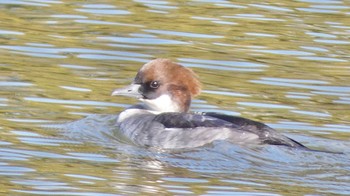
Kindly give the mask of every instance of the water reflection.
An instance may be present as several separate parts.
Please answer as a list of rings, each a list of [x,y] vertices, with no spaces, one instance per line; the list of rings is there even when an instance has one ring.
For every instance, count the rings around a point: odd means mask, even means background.
[[[146,0],[93,2],[89,1],[43,0],[32,1],[22,0],[2,0],[0,4],[0,15],[2,19],[0,30],[0,174],[2,181],[2,192],[7,195],[26,194],[91,195],[137,194],[250,195],[289,195],[349,194],[349,122],[350,89],[349,82],[349,22],[350,6],[347,1],[327,1],[309,0],[270,2],[248,1],[207,0],[182,2],[174,1],[150,1]],[[169,151],[140,148],[123,139],[115,129],[116,114],[137,101],[126,98],[110,98],[111,90],[130,82],[141,65],[156,57],[167,57],[195,70],[203,84],[203,92],[192,104],[192,111],[209,111],[242,116],[265,122],[292,138],[316,149],[346,152],[344,155],[321,154],[268,146],[244,148],[221,141],[201,148],[181,151]]]
[[[79,12],[83,12],[95,14],[110,15],[122,15],[131,14],[131,12],[124,10],[113,9],[115,8],[115,7],[111,5],[103,4],[90,4],[86,5],[83,5],[83,8],[79,9],[74,9]]]

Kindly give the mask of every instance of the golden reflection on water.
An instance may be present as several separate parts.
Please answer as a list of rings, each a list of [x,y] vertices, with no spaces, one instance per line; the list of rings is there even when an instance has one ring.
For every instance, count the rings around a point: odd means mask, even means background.
[[[113,98],[109,96],[113,89],[129,83],[140,66],[151,59],[159,57],[169,58],[194,69],[203,83],[204,91],[193,103],[193,110],[209,110],[236,114],[268,123],[285,133],[296,134],[306,143],[321,148],[328,145],[342,149],[348,146],[350,112],[349,59],[350,6],[348,1],[268,1],[263,3],[259,1],[99,1],[19,1],[0,1],[0,119],[0,173],[4,176],[0,188],[5,193],[24,191],[46,194],[42,190],[57,190],[64,194],[73,193],[78,186],[82,195],[89,193],[111,193],[132,194],[136,192],[168,194],[192,194],[249,192],[285,194],[289,192],[302,194],[349,193],[346,189],[341,192],[337,186],[322,187],[328,181],[316,176],[314,181],[300,181],[298,177],[309,177],[311,171],[302,167],[288,168],[286,173],[276,170],[274,175],[266,171],[270,167],[278,167],[278,164],[262,164],[259,171],[254,165],[262,163],[253,154],[249,157],[257,162],[248,162],[249,172],[237,172],[245,167],[241,159],[227,161],[227,157],[213,161],[191,160],[192,156],[152,153],[143,149],[113,146],[106,147],[103,140],[96,142],[102,145],[63,138],[55,131],[42,128],[44,124],[58,123],[81,119],[90,114],[115,114],[137,101],[126,98]],[[81,124],[91,131],[91,137],[83,141],[99,140],[100,129],[105,131],[103,119],[96,118],[102,123]],[[328,175],[338,178],[338,186],[350,185],[344,176],[350,171],[339,169]],[[342,159],[334,159],[330,164],[343,168]],[[223,175],[229,166],[236,169],[228,176]],[[148,166],[144,168],[136,163],[143,162]],[[329,170],[319,170],[321,176]],[[280,183],[290,180],[293,185]],[[277,156],[270,159],[279,163]],[[309,166],[315,162],[300,163]],[[221,174],[216,177],[210,170]],[[320,138],[336,139],[341,140],[324,140]],[[152,156],[163,156],[157,160]],[[239,166],[227,163],[232,161]],[[293,164],[287,161],[281,164]],[[148,155],[139,157],[143,153]]]

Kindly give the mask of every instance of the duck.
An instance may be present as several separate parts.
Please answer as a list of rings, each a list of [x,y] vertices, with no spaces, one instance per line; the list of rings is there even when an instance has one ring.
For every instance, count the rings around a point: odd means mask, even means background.
[[[242,117],[213,112],[189,112],[192,99],[201,93],[201,84],[196,74],[190,69],[168,59],[159,58],[150,61],[142,66],[137,73],[131,84],[124,87],[113,90],[112,96],[125,96],[140,100],[139,103],[126,109],[119,114],[117,120],[117,126],[119,131],[134,144],[140,146],[167,149],[195,148],[209,144],[215,141],[225,140],[231,143],[245,145],[275,145],[301,149],[312,150],[302,144],[278,132],[269,126],[263,123]]]

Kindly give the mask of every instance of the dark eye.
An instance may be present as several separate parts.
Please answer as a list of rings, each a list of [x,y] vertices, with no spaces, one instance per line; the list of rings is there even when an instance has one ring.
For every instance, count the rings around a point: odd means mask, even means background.
[[[151,82],[150,83],[150,87],[154,89],[158,88],[160,85],[159,81],[153,81]]]

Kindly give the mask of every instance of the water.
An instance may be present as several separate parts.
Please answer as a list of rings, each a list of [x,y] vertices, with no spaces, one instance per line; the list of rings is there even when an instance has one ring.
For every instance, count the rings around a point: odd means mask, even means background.
[[[288,1],[179,1],[110,1],[18,0],[0,0],[0,183],[0,193],[4,195],[131,195],[135,194],[188,195],[350,195],[350,131],[350,55],[350,1],[314,1],[310,0]],[[344,152],[339,154],[308,152],[272,146],[244,147],[221,141],[200,148],[176,151],[137,147],[125,141],[118,135],[114,126],[116,115],[126,107],[137,102],[128,98],[110,96],[111,90],[128,84],[142,64],[158,57],[166,57],[193,69],[199,76],[203,84],[203,92],[192,104],[192,111],[212,111],[241,116],[264,122],[287,135],[314,149]]]

